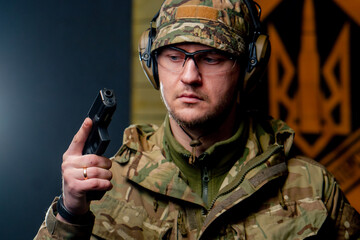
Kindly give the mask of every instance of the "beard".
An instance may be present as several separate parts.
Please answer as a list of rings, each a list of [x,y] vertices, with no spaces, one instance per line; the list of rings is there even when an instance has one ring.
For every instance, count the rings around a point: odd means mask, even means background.
[[[190,121],[181,116],[176,110],[171,108],[171,106],[167,102],[163,90],[162,85],[160,85],[161,98],[171,118],[173,118],[177,123],[179,125],[189,130],[203,131],[215,131],[225,122],[228,117],[230,113],[237,104],[237,91],[234,91],[230,96],[228,95],[220,100],[216,106],[204,115]],[[207,99],[207,96],[203,96],[204,99]],[[196,93],[196,88],[192,90]]]

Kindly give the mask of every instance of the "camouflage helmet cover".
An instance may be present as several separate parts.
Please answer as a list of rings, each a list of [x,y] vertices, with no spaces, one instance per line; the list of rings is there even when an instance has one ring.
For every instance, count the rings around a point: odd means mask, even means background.
[[[159,16],[156,22],[157,33],[152,46],[152,51],[161,47],[178,43],[190,42],[203,44],[239,56],[243,54],[247,51],[246,43],[249,36],[249,28],[250,18],[248,10],[243,0],[165,0],[160,10]]]

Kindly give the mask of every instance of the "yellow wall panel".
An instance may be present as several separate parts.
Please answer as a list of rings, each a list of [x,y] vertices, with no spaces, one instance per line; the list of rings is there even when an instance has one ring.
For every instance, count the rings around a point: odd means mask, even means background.
[[[131,111],[130,116],[131,123],[152,123],[160,125],[164,119],[166,111],[160,98],[159,92],[153,88],[145,76],[139,62],[137,47],[138,47],[138,41],[143,31],[150,27],[150,21],[160,8],[162,0],[154,0],[150,1],[146,0],[133,0],[132,15],[132,71],[131,84],[132,88],[131,97]]]

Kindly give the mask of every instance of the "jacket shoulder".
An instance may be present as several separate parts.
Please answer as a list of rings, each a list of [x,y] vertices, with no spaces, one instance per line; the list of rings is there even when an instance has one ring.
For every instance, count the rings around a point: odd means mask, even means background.
[[[331,190],[336,183],[336,179],[334,177],[323,165],[316,161],[310,158],[302,156],[297,156],[289,159],[287,162],[289,172],[288,181],[289,185],[304,189],[307,188],[312,190],[313,196],[317,196],[321,198],[326,198],[331,194]]]
[[[337,230],[333,233],[340,239],[345,236],[360,236],[360,215],[349,203],[335,178],[326,168],[326,167],[312,159],[302,156],[298,156],[288,160],[289,175],[287,180],[288,182],[288,189],[295,188],[292,190],[296,190],[296,195],[303,194],[303,197],[312,192],[314,198],[303,198],[302,201],[309,201],[309,199],[319,199],[324,205],[326,209],[330,228],[326,228],[329,230]]]
[[[144,124],[140,125],[131,125],[127,128],[124,131],[123,137],[123,141],[122,145],[115,155],[111,158],[120,163],[127,163],[130,159],[129,160],[130,155],[135,155],[136,153],[149,152],[154,150],[154,148],[158,149],[162,149],[162,142],[164,131],[163,124],[159,128],[157,125],[149,124]]]
[[[152,124],[140,124],[136,125],[131,125],[124,130],[123,139],[123,145],[127,145],[131,146],[131,143],[139,144],[143,144],[145,140],[146,141],[150,141],[154,142],[154,137],[158,136],[160,134],[155,134],[158,132],[162,132],[162,125],[160,128],[156,125]],[[136,149],[140,146],[136,145],[132,147]]]

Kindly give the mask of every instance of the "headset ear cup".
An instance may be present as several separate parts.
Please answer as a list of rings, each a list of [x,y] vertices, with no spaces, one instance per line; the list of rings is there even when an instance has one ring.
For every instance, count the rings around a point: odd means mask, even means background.
[[[267,35],[263,34],[259,35],[255,42],[256,54],[256,60],[257,62],[255,66],[249,71],[245,71],[244,84],[244,88],[246,92],[250,92],[256,87],[257,83],[259,83],[267,65],[270,55],[271,50],[270,43],[269,39]]]
[[[151,47],[153,40],[154,32],[157,31],[153,28],[145,30],[142,34],[139,40],[138,47],[139,57],[140,63],[145,74],[148,79],[152,85],[155,89],[159,89],[159,84],[157,70],[156,62],[154,58],[151,54]]]

